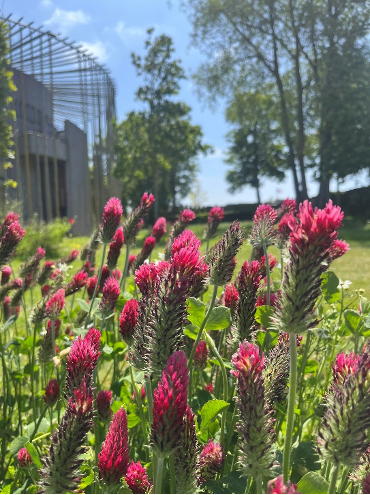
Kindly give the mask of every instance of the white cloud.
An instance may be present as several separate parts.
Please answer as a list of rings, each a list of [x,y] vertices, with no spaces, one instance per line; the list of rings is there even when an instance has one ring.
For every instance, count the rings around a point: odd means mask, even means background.
[[[39,3],[40,6],[44,8],[49,8],[53,6],[53,4],[52,0],[41,0]]]
[[[88,50],[89,53],[98,58],[99,62],[105,62],[108,58],[109,57],[108,52],[107,45],[100,41],[97,41],[93,43],[85,42],[81,42],[80,44],[82,45],[82,49],[87,50]]]
[[[68,11],[56,8],[51,17],[43,24],[48,25],[54,25],[63,32],[67,31],[72,27],[79,24],[87,24],[91,21],[91,17],[80,10],[74,11]]]
[[[116,33],[122,40],[126,41],[132,38],[143,37],[144,37],[146,33],[145,29],[144,29],[140,27],[126,27],[124,23],[125,22],[119,21],[114,28]]]

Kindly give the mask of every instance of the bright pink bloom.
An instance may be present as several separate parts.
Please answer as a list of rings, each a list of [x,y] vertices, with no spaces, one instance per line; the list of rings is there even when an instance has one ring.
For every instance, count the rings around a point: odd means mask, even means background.
[[[194,364],[195,366],[198,370],[202,370],[206,368],[208,355],[208,351],[207,347],[206,342],[205,342],[201,340],[198,344],[195,351],[194,358]]]
[[[262,278],[266,277],[267,274],[266,269],[266,262],[264,254],[260,259],[259,261],[260,267],[260,274]],[[276,257],[269,253],[268,256],[269,267],[270,273],[276,265],[277,264],[277,260]]]
[[[182,433],[181,426],[183,423],[183,418],[186,412],[187,404],[188,384],[189,380],[186,355],[183,351],[176,351],[168,360],[167,365],[162,373],[162,376],[157,389],[154,390],[153,399],[153,422],[151,426],[153,447],[159,456],[166,456],[172,453],[176,449]]]
[[[153,202],[154,204],[155,199],[153,195],[154,194],[149,194],[146,192],[145,192],[142,197],[141,203],[144,205],[148,206],[152,206]]]
[[[18,462],[20,467],[26,467],[32,464],[34,462],[33,461],[29,453],[25,447],[20,449],[17,455]]]
[[[134,264],[136,259],[136,255],[132,254],[133,255],[129,255],[128,269],[130,269],[133,265]]]
[[[102,293],[102,298],[100,303],[99,308],[103,314],[107,314],[111,312],[114,308],[120,294],[120,285],[115,277],[110,276],[106,281],[103,288]]]
[[[24,236],[26,232],[20,225],[18,221],[14,221],[5,231],[0,240],[0,265],[4,265],[13,254],[17,246]],[[5,230],[2,227],[1,231]]]
[[[251,243],[255,250],[262,250],[264,242],[268,246],[274,243],[275,236],[275,232],[274,225],[276,218],[276,213],[274,209],[268,204],[261,204],[257,209],[253,218],[253,224],[252,228],[250,232],[250,239]]]
[[[112,392],[108,390],[100,390],[96,398],[96,402],[98,414],[101,420],[106,421],[111,418],[111,417],[113,413],[110,406],[111,405],[112,397]]]
[[[221,221],[223,220],[224,216],[224,212],[223,208],[219,207],[213,207],[210,211],[205,229],[203,236],[203,238],[210,239],[215,235],[218,227]]]
[[[195,219],[195,214],[192,210],[188,209],[184,209],[180,214],[179,218],[180,222],[187,223],[185,224],[189,223]]]
[[[336,239],[333,243],[331,247],[329,249],[329,261],[330,263],[336,259],[344,255],[349,249],[349,245],[344,241]]]
[[[127,417],[126,412],[122,407],[116,413],[112,421],[101,452],[98,456],[99,461],[98,462],[99,478],[105,481],[109,485],[119,484],[121,478],[125,476],[129,465],[129,449],[128,440]]]
[[[46,387],[45,392],[43,399],[44,399],[45,403],[52,407],[53,406],[54,406],[58,399],[60,394],[60,389],[58,381],[55,379],[51,379]]]
[[[45,297],[49,294],[51,290],[51,286],[49,285],[43,285],[41,288],[41,292],[43,297]]]
[[[148,478],[146,471],[146,468],[141,465],[140,461],[136,463],[132,461],[129,466],[126,473],[125,480],[129,488],[133,494],[145,494],[150,492],[152,488],[152,482]]]
[[[100,287],[104,287],[104,285],[106,281],[110,275],[110,268],[109,270],[108,266],[104,265],[102,269],[102,271],[100,281]]]
[[[189,246],[193,247],[197,249],[201,246],[201,242],[191,230],[184,230],[179,236],[174,239],[172,246],[171,252],[172,256],[176,253],[177,253],[182,249]]]
[[[258,346],[252,344],[247,342],[242,342],[239,346],[238,352],[232,356],[232,362],[236,369],[236,371],[231,371],[232,374],[238,378],[246,374],[247,372],[253,381],[253,377],[258,375],[262,372],[263,368],[264,360],[264,354],[260,355]]]
[[[150,253],[151,253],[154,248],[155,244],[156,241],[154,237],[150,236],[146,238],[143,245],[143,250],[146,254],[147,257]]]
[[[343,384],[348,376],[355,373],[358,365],[361,360],[361,356],[357,355],[353,352],[346,354],[342,352],[337,355],[335,362],[331,364],[332,368],[333,376],[333,382],[330,389],[337,389],[337,387]]]
[[[66,380],[65,384],[66,396],[69,397],[73,394],[74,389],[79,388],[83,379],[84,379],[87,387],[91,388],[92,382],[93,372],[100,354],[99,350],[100,344],[100,332],[92,327],[83,339],[80,337],[73,342],[70,353],[67,358],[66,369]]]
[[[118,269],[114,270],[112,270],[111,275],[118,280],[122,279],[121,278],[121,274],[122,275],[120,270]]]
[[[118,259],[120,255],[121,249],[124,243],[123,227],[119,227],[116,231],[114,235],[113,240],[110,244],[110,246],[107,258],[107,265],[110,270],[112,270],[116,267]]]
[[[223,208],[219,207],[216,206],[216,207],[211,208],[209,215],[209,217],[213,219],[217,219],[221,222],[223,220],[224,216],[224,212]]]
[[[101,236],[103,243],[108,243],[112,242],[115,233],[121,221],[123,211],[121,203],[118,198],[112,197],[107,203],[104,210],[102,221],[102,227]]]
[[[139,305],[137,299],[132,299],[127,301],[121,313],[119,321],[119,326],[121,335],[125,342],[130,346],[132,345],[133,339],[134,330],[138,320],[139,314]]]
[[[293,199],[289,199],[289,198],[284,201],[276,211],[276,223],[280,221],[285,215],[294,215],[296,212],[297,205],[295,200]]]
[[[157,264],[155,263],[143,263],[135,273],[135,282],[143,296],[147,295],[152,292],[155,286],[159,279],[159,275],[165,271],[169,269],[169,262],[162,262]]]
[[[237,290],[233,284],[228,284],[225,288],[224,299],[224,305],[232,310],[235,310],[237,304],[239,300],[239,294]]]
[[[301,493],[297,491],[297,485],[292,483],[290,480],[286,485],[285,485],[283,481],[283,476],[281,475],[276,478],[269,481],[268,480],[267,487],[267,494],[297,494]]]
[[[155,240],[157,244],[166,232],[166,219],[163,217],[159,217],[161,218],[158,218],[153,227],[152,231],[152,235],[155,239]]]
[[[65,293],[64,289],[59,289],[56,293],[52,295],[46,303],[46,316],[53,320],[57,319],[65,305]]]
[[[75,275],[70,283],[66,285],[65,290],[65,296],[67,296],[71,295],[75,293],[86,285],[88,276],[86,272],[80,271],[82,272],[79,272]]]
[[[4,266],[1,271],[1,285],[4,285],[9,282],[9,281],[12,271],[10,266]]]
[[[207,383],[204,387],[204,390],[212,394],[213,394],[214,390],[214,388],[212,384],[210,382],[208,385]]]
[[[204,445],[202,450],[199,456],[199,465],[202,481],[215,479],[215,477],[221,470],[222,465],[224,456],[221,445],[217,442],[214,442],[211,438],[206,445]]]
[[[19,220],[19,214],[17,214],[13,212],[9,212],[0,228],[0,237],[2,237],[6,232],[11,225],[15,222]]]
[[[98,277],[96,276],[94,276],[87,279],[87,283],[86,286],[88,295],[91,300],[92,300],[96,285],[98,281]]]
[[[257,298],[256,307],[260,306],[264,306],[267,305],[267,294],[265,293],[262,298],[260,296]],[[271,306],[275,306],[277,299],[277,298],[276,294],[272,293],[270,295],[270,304]]]

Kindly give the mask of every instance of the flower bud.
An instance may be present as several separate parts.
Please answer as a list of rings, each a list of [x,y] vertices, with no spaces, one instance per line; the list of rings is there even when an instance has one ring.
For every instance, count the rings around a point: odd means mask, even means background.
[[[118,198],[112,197],[107,203],[104,210],[102,221],[102,225],[101,236],[102,242],[106,244],[112,242],[115,233],[121,221],[123,211],[121,203]]]
[[[45,393],[43,398],[46,404],[47,404],[52,407],[54,406],[58,399],[60,394],[60,389],[58,381],[55,379],[51,379],[48,384],[45,390]]]

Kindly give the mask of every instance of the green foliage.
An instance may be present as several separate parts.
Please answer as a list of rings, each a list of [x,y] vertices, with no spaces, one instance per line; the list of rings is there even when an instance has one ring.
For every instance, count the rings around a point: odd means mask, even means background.
[[[36,251],[37,247],[42,246],[46,251],[46,257],[58,257],[61,253],[61,247],[63,240],[70,230],[70,225],[68,221],[64,219],[56,219],[48,223],[38,221],[37,217],[34,217],[31,222],[30,221],[26,227],[26,234],[22,241],[17,249],[17,254],[20,259],[24,260],[33,255]]]

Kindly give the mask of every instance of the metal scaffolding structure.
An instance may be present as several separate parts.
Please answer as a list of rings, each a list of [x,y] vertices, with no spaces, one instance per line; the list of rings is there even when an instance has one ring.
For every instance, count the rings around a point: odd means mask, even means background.
[[[18,193],[24,199],[27,218],[36,212],[45,220],[66,215],[67,209],[65,195],[81,194],[81,190],[69,191],[67,183],[73,184],[67,173],[63,172],[63,159],[65,163],[80,145],[69,129],[78,134],[80,129],[86,134],[87,146],[88,182],[90,206],[95,221],[99,219],[104,205],[110,195],[119,195],[118,182],[112,179],[114,156],[114,141],[112,122],[115,116],[115,86],[107,69],[80,45],[31,24],[23,24],[22,19],[14,20],[9,17],[2,19],[8,26],[9,32],[10,65],[13,71],[17,92],[13,94],[13,107],[17,115],[13,128],[15,147],[15,165],[13,174],[20,185]],[[72,168],[78,175],[76,158]],[[66,153],[60,147],[67,142]],[[66,120],[74,126],[67,129]]]

